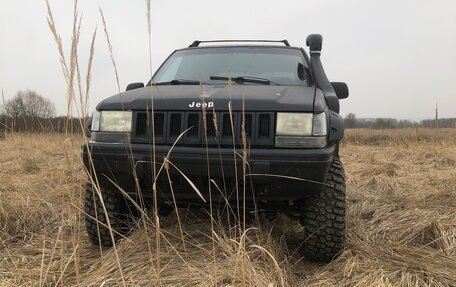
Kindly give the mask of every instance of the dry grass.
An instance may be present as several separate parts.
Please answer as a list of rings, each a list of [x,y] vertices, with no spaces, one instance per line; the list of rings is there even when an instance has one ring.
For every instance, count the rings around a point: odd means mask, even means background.
[[[260,229],[251,228],[242,235],[217,224],[211,229],[210,218],[205,212],[181,210],[182,231],[174,214],[161,219],[160,235],[161,239],[160,252],[149,252],[148,241],[154,242],[156,235],[154,226],[148,225],[117,245],[117,255],[110,249],[100,249],[89,244],[80,215],[82,185],[86,181],[79,154],[80,137],[67,138],[61,135],[8,134],[0,142],[0,263],[0,286],[115,286],[123,284],[116,256],[120,258],[125,283],[129,286],[267,286],[271,283],[277,286],[453,286],[456,281],[456,145],[456,130],[400,130],[396,131],[349,131],[341,150],[348,177],[348,221],[347,248],[339,258],[327,265],[309,263],[301,259],[298,252],[294,252],[299,243],[296,239],[286,241],[283,233],[294,233],[296,223],[283,217],[273,224],[263,223]],[[155,265],[160,261],[160,271]]]
[[[344,138],[345,143],[374,145],[385,144],[397,144],[406,145],[410,143],[414,144],[418,142],[428,142],[432,143],[439,142],[444,143],[455,139],[455,129],[443,129],[415,128],[409,128],[407,129],[383,129],[385,130],[377,129],[355,129],[348,132]]]
[[[160,219],[160,224],[138,222],[139,227],[133,235],[110,249],[94,247],[88,241],[82,220],[82,186],[86,179],[79,156],[81,139],[59,135],[27,135],[9,134],[0,141],[0,154],[6,158],[1,163],[0,180],[0,202],[1,244],[0,286],[120,286],[296,286],[311,285],[334,286],[438,285],[451,286],[456,279],[452,272],[456,267],[454,260],[455,248],[454,178],[455,146],[450,137],[435,131],[415,130],[411,132],[350,132],[342,149],[349,177],[349,222],[347,250],[336,260],[328,265],[317,265],[304,262],[296,250],[300,242],[294,235],[298,224],[282,216],[272,224],[233,226],[217,223],[207,212],[180,210],[180,216],[173,215]],[[75,0],[74,7],[70,58],[65,60],[62,41],[57,31],[50,7],[46,0],[49,25],[57,46],[63,73],[67,84],[68,108],[69,117],[75,111],[80,116],[86,112],[90,85],[95,33],[93,34],[84,92],[79,68],[78,55],[81,20]],[[100,8],[100,12],[119,91],[119,80],[105,19]],[[149,50],[151,54],[150,14],[151,4],[146,0],[149,40]],[[294,239],[285,240],[284,232]]]

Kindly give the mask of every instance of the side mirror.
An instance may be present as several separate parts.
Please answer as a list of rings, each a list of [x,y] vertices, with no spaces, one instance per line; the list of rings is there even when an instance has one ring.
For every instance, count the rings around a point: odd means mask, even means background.
[[[91,132],[92,120],[92,116],[90,116],[86,121],[84,128],[84,132],[83,130],[85,136],[89,138],[91,137]]]
[[[144,83],[140,82],[135,82],[137,83],[132,83],[128,84],[128,87],[127,85],[126,91],[132,90],[140,88],[143,88],[144,87]]]
[[[331,82],[331,84],[336,94],[339,99],[344,99],[348,98],[349,94],[349,89],[346,83],[342,82]]]

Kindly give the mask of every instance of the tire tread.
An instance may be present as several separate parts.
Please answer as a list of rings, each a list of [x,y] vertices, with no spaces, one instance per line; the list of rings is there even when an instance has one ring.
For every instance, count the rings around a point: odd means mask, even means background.
[[[345,220],[346,210],[345,195],[346,189],[343,165],[338,156],[334,156],[328,170],[325,186],[322,192],[306,201],[303,215],[301,215],[300,220],[304,227],[305,232],[304,255],[309,261],[320,261],[327,262],[337,257],[344,248],[345,242],[345,233],[346,229]]]

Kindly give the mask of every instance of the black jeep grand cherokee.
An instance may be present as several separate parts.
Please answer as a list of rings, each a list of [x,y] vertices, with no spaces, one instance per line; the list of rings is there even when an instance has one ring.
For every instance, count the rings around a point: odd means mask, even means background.
[[[88,130],[91,139],[83,147],[84,164],[91,180],[86,189],[85,206],[87,231],[94,244],[111,245],[130,230],[126,219],[131,213],[131,202],[152,202],[161,214],[172,211],[173,207],[230,205],[235,215],[254,208],[268,212],[281,212],[298,217],[305,229],[304,255],[311,260],[329,261],[343,249],[345,234],[345,181],[343,167],[339,157],[339,143],[344,133],[343,119],[339,114],[339,100],[348,97],[347,84],[328,81],[320,60],[322,36],[314,34],[306,38],[310,51],[310,59],[302,48],[290,47],[288,41],[222,41],[195,41],[187,48],[175,51],[164,62],[146,86],[141,83],[129,84],[125,92],[103,100],[97,107]],[[108,225],[115,231],[110,232]]]

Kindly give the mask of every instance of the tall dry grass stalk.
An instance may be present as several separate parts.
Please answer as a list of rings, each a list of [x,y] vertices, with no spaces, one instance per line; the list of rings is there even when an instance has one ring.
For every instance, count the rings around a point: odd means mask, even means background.
[[[203,84],[200,80],[200,93],[199,98],[202,103],[201,107],[203,123],[204,138],[206,150],[206,160],[208,181],[207,184],[209,200],[209,213],[211,220],[210,222],[211,226],[211,231],[212,247],[213,253],[212,251],[213,262],[217,261],[216,260],[215,246],[214,229],[214,220],[212,220],[214,217],[213,211],[212,196],[212,186],[211,182],[210,163],[209,155],[208,134],[207,111],[205,107],[206,106],[205,101]],[[214,273],[214,277],[218,273],[216,268],[211,271]],[[213,115],[213,121],[217,121],[216,120]],[[214,267],[216,266],[214,263]]]
[[[119,94],[121,93],[120,83],[118,71],[116,63],[114,56],[113,49],[109,35],[105,18],[102,10],[100,6],[99,11],[102,21],[104,29],[105,37],[106,40],[108,45],[109,53],[115,76],[117,87]]]
[[[151,102],[151,121],[152,125],[150,128],[152,136],[152,145],[151,149],[152,155],[152,160],[151,167],[153,171],[152,193],[153,205],[153,212],[154,218],[156,225],[155,231],[156,245],[157,258],[160,258],[160,225],[158,213],[157,186],[157,168],[156,164],[155,133],[155,119],[154,96],[152,88],[150,95]],[[150,78],[152,78],[152,45],[151,22],[151,0],[145,0],[147,14],[146,15],[147,23],[148,38],[149,64]],[[157,262],[158,278],[160,278],[160,262],[158,259]],[[168,177],[170,186],[172,183]],[[165,161],[164,164],[168,164]],[[168,168],[167,170],[166,170],[168,175]]]

